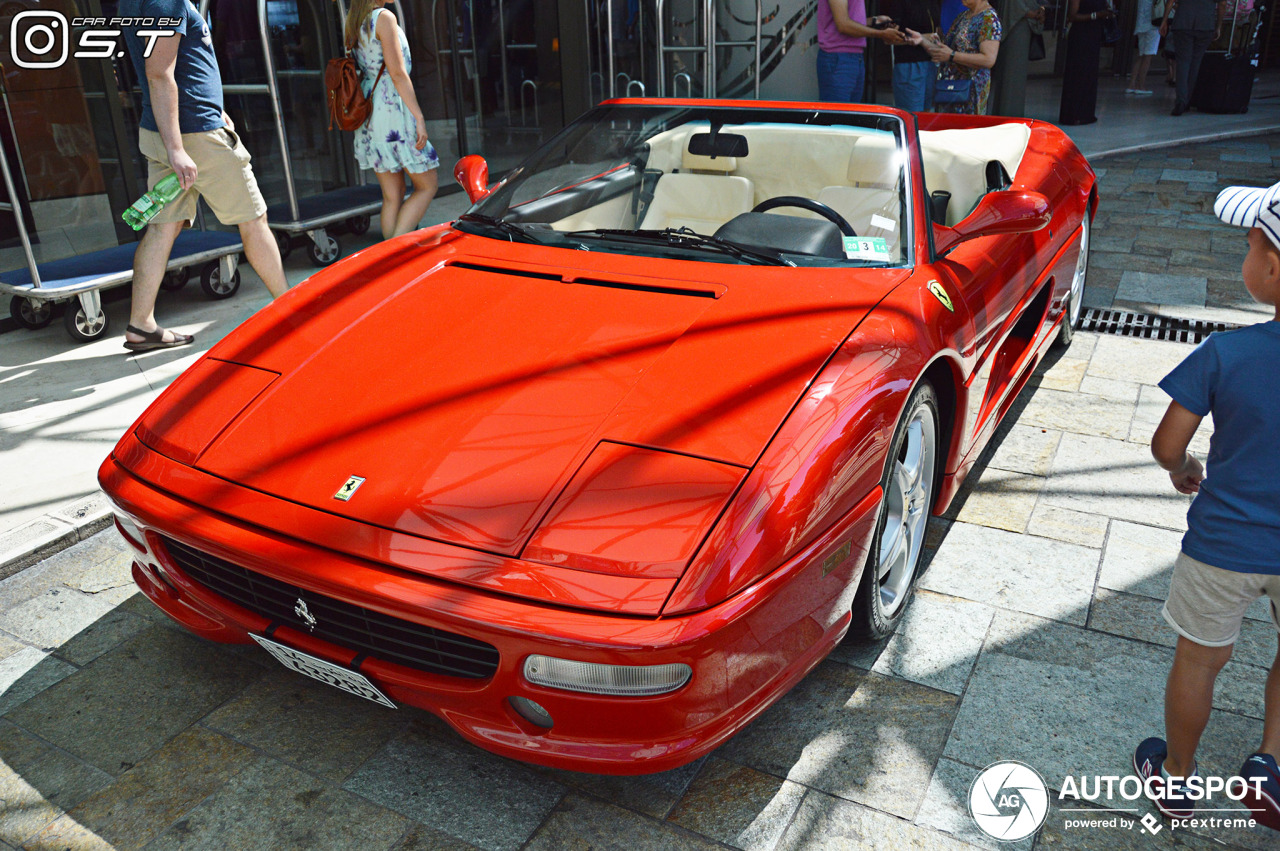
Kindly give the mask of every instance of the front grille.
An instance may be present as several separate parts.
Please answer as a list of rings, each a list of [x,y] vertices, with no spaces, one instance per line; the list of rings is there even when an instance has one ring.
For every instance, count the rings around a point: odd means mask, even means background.
[[[333,599],[248,570],[165,537],[163,542],[173,560],[189,578],[214,593],[256,614],[300,630],[306,630],[306,625],[294,611],[300,598],[317,621],[309,635],[378,659],[435,674],[467,678],[487,678],[496,670],[499,657],[497,649],[488,643],[397,618],[349,603]]]
[[[1232,330],[1243,326],[1231,323],[1179,318],[1120,310],[1092,308],[1085,310],[1081,319],[1080,330],[1122,336],[1192,343],[1199,343],[1212,333]]]

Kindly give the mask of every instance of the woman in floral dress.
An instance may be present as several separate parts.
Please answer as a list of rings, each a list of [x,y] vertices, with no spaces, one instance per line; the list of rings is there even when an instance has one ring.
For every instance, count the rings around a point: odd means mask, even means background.
[[[970,96],[966,103],[950,104],[935,102],[935,111],[968,114],[985,114],[991,86],[991,69],[995,64],[1002,35],[1001,23],[989,0],[963,0],[966,9],[953,23],[944,41],[933,34],[923,34],[910,30],[906,31],[908,43],[921,45],[939,67],[938,81],[971,79]]]
[[[417,228],[438,188],[438,155],[428,140],[424,118],[409,75],[411,64],[409,45],[392,12],[382,8],[388,0],[353,0],[345,24],[345,41],[361,71],[362,87],[372,106],[370,117],[355,133],[355,155],[360,168],[374,170],[382,190],[383,202],[380,218],[384,238],[401,235]],[[412,194],[404,199],[404,173],[412,184]]]

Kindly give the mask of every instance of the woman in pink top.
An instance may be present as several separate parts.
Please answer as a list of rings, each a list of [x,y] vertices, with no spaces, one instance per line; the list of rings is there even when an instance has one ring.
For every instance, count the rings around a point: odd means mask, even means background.
[[[863,95],[865,75],[864,52],[868,37],[879,38],[891,45],[902,44],[904,40],[900,32],[892,27],[877,29],[867,25],[865,0],[819,0],[817,10],[819,51],[817,66],[820,100],[830,102],[859,102]],[[890,19],[885,16],[877,16],[872,23],[889,23]]]

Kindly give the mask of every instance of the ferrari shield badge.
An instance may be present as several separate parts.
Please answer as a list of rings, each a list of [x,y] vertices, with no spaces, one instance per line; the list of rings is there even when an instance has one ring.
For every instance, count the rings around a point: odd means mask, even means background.
[[[333,498],[342,501],[349,501],[360,486],[366,480],[362,477],[356,476],[351,476],[335,494]]]
[[[951,299],[939,281],[935,280],[931,280],[928,284],[928,289],[940,302],[948,311],[954,312],[954,307]]]

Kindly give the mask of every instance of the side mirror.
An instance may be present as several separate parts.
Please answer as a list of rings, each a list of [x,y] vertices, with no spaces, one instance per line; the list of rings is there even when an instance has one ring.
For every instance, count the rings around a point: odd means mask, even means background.
[[[1021,190],[992,191],[983,196],[975,209],[963,220],[952,227],[932,224],[935,250],[939,256],[945,254],[961,242],[981,236],[1033,232],[1048,226],[1052,217],[1047,198],[1040,192]]]
[[[486,161],[481,155],[468,155],[459,160],[454,169],[454,178],[464,189],[472,203],[478,202],[489,194],[488,166]]]

